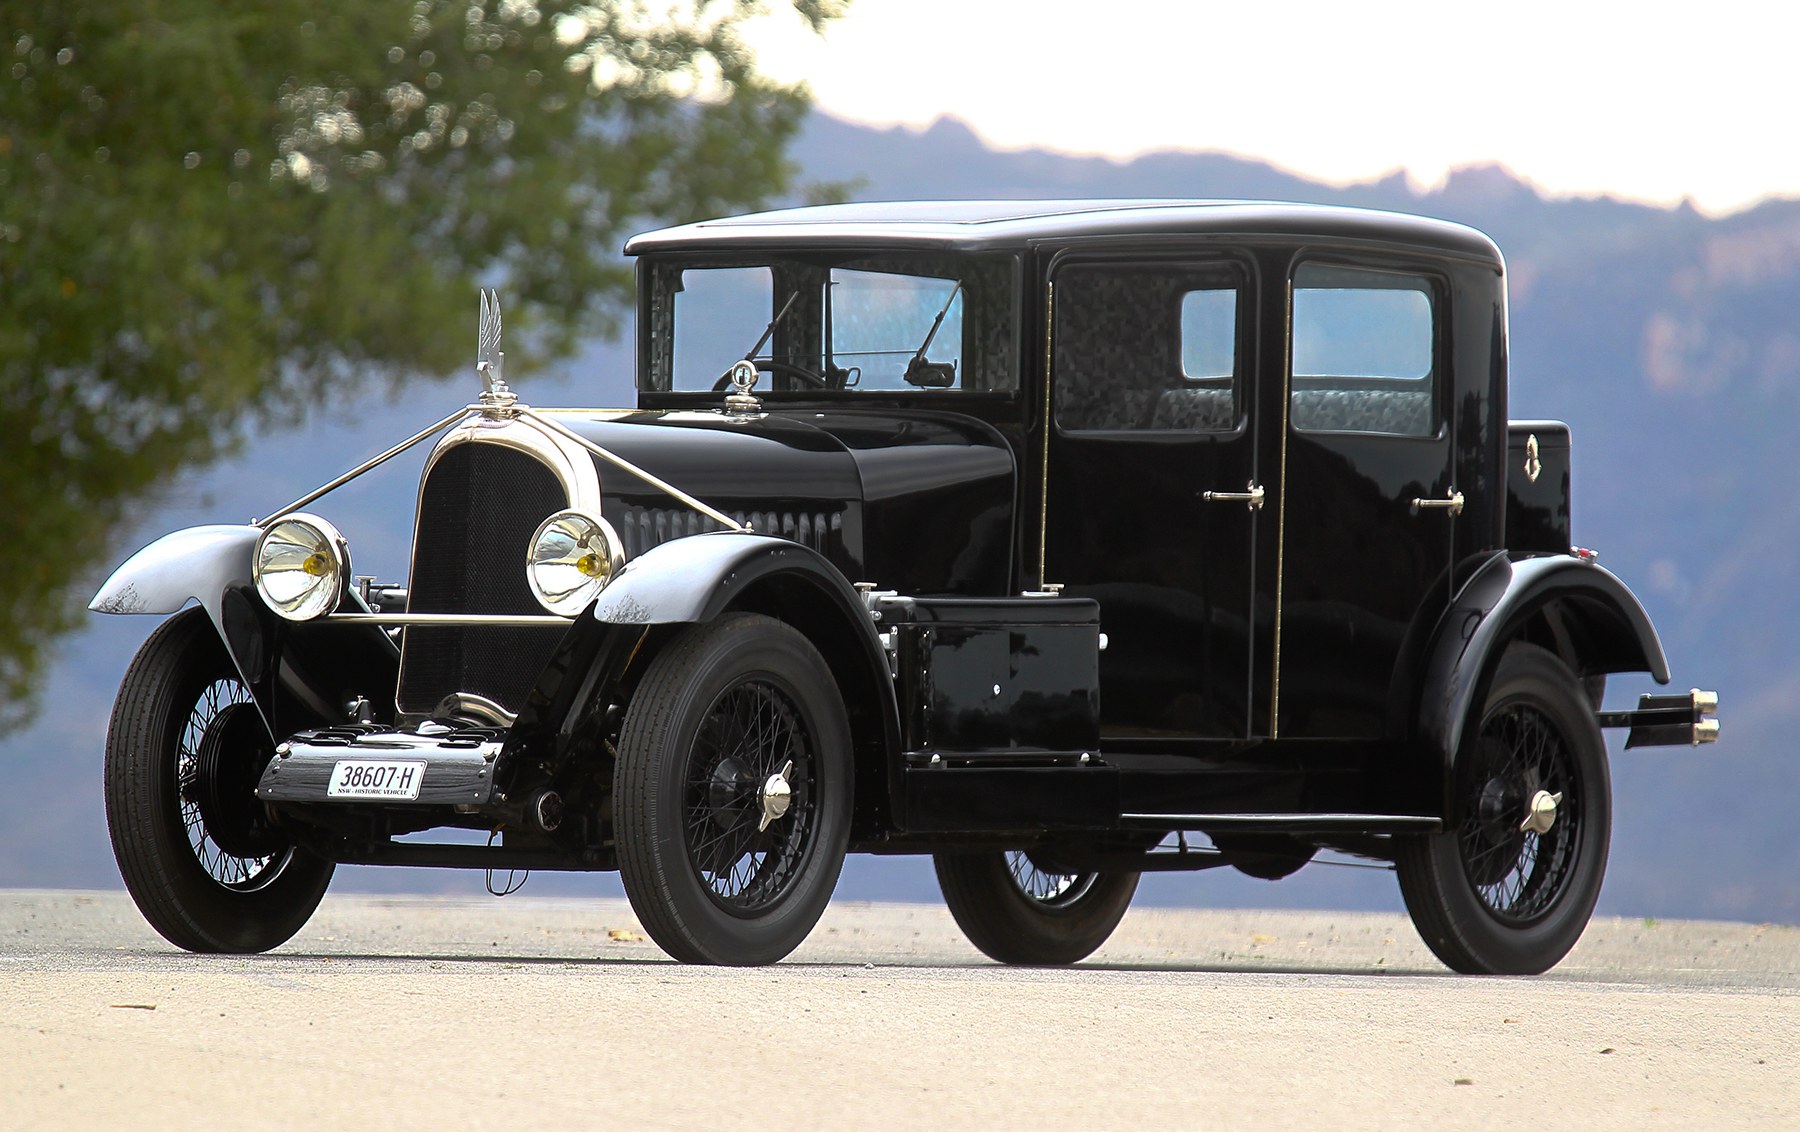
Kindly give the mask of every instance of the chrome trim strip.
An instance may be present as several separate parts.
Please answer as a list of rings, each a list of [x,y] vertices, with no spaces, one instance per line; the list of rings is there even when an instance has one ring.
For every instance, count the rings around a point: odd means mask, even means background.
[[[518,414],[561,436],[670,495],[681,502],[732,530],[747,533],[751,531],[750,526],[739,522],[627,460],[592,442],[527,406],[516,406]]]
[[[575,618],[552,615],[505,615],[413,613],[337,613],[318,619],[322,623],[349,624],[370,624],[388,626],[422,625],[443,626],[557,626],[566,627],[574,623]]]
[[[396,456],[423,440],[435,434],[467,413],[478,410],[471,406],[465,406],[385,452],[361,464],[312,492],[277,510],[265,518],[252,520],[252,525],[265,529],[278,519],[315,501],[331,491]]]
[[[1121,820],[1166,823],[1193,823],[1197,826],[1243,824],[1307,826],[1314,825],[1340,825],[1354,827],[1385,825],[1438,828],[1442,824],[1439,818],[1415,815],[1333,813],[1323,814],[1248,814],[1244,813],[1214,814],[1180,813],[1176,814],[1129,813],[1120,815]]]
[[[1279,706],[1284,587],[1286,499],[1288,464],[1288,443],[1292,389],[1293,348],[1294,266],[1290,264],[1285,289],[1285,324],[1280,402],[1280,420],[1279,483],[1277,497],[1277,550],[1272,650],[1270,739],[1279,739]]]

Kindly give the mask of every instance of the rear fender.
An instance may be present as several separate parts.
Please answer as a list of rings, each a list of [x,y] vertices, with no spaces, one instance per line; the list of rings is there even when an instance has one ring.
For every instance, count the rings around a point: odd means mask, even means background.
[[[1452,766],[1458,749],[1473,739],[1489,684],[1503,651],[1515,640],[1529,640],[1558,653],[1578,675],[1646,670],[1658,683],[1669,683],[1670,675],[1661,642],[1639,600],[1616,576],[1599,566],[1565,554],[1513,559],[1498,553],[1469,579],[1443,614],[1424,669],[1414,732],[1420,746],[1430,795],[1426,802],[1448,817]]]

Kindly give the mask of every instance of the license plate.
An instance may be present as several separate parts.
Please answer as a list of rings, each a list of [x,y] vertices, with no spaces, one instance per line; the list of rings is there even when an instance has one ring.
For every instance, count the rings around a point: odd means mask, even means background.
[[[342,760],[335,764],[328,786],[328,797],[414,801],[418,798],[426,763],[421,761],[370,760]]]

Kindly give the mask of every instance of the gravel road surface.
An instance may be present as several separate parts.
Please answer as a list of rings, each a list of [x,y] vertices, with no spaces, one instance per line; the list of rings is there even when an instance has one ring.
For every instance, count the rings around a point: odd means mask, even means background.
[[[1008,969],[989,963],[965,943],[941,906],[836,903],[803,949],[777,967],[743,970],[675,966],[643,937],[628,905],[616,900],[331,896],[297,939],[264,957],[192,957],[163,943],[120,893],[0,891],[0,1126],[6,1129],[811,1128],[886,1129],[1087,1128],[1800,1128],[1800,927],[1598,919],[1563,965],[1538,979],[1464,978],[1439,967],[1404,919],[1384,915],[1136,909],[1097,956],[1072,970]]]

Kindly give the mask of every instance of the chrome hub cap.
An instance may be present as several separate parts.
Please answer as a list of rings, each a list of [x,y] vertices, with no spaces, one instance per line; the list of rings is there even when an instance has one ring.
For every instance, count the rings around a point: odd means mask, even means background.
[[[1560,792],[1553,794],[1546,790],[1538,789],[1528,803],[1526,815],[1519,828],[1519,832],[1545,834],[1549,832],[1555,823],[1559,806],[1564,796]]]
[[[789,759],[779,774],[769,776],[762,785],[759,794],[761,813],[758,832],[766,830],[771,823],[786,815],[791,805],[792,793],[791,781],[794,770],[794,762]]]

